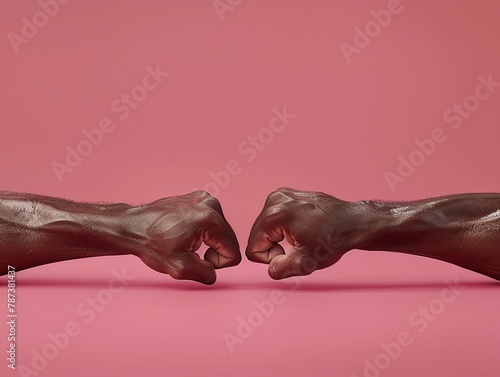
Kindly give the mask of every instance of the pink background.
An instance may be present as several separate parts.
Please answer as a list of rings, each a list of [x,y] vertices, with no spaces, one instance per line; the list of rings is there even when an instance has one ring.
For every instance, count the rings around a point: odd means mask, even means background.
[[[490,94],[456,131],[442,119],[446,110],[475,92],[479,75],[500,81],[499,22],[500,3],[496,1],[401,1],[402,11],[348,63],[339,44],[353,42],[356,26],[362,28],[374,18],[369,11],[387,9],[388,1],[243,1],[219,17],[211,1],[73,1],[61,8],[35,36],[15,52],[7,36],[11,31],[20,35],[24,17],[31,19],[41,6],[35,1],[3,1],[0,7],[0,189],[58,196],[77,200],[140,203],[191,191],[213,182],[210,173],[224,170],[228,162],[236,159],[242,170],[217,194],[244,250],[250,228],[269,192],[281,186],[323,191],[347,200],[375,199],[404,200],[462,192],[498,192],[500,91]],[[208,376],[473,376],[500,376],[499,285],[489,278],[440,262],[411,256],[353,251],[335,266],[299,281],[297,290],[289,290],[295,280],[276,282],[268,278],[266,267],[245,261],[236,268],[219,271],[217,284],[209,288],[190,282],[179,282],[150,270],[133,256],[65,262],[22,272],[18,276],[18,365],[31,366],[32,350],[41,351],[50,341],[47,334],[60,332],[70,320],[82,330],[38,375],[43,376],[136,375]],[[85,138],[81,131],[93,129],[108,116],[117,127],[60,183],[52,168],[53,161],[64,162],[67,146],[74,147]],[[397,172],[398,156],[408,157],[415,148],[414,139],[429,138],[434,128],[441,127],[449,137],[392,192],[383,173]],[[269,300],[272,290],[282,289],[285,299],[231,355],[222,334],[236,334],[239,316],[246,320],[256,311],[253,301]],[[123,121],[110,108],[111,103],[141,83],[149,65],[171,74]],[[107,287],[115,268],[135,277],[88,325],[75,308]],[[237,147],[269,125],[275,107],[297,115],[250,163]],[[420,334],[410,320],[419,309],[435,305],[447,280],[461,282],[460,294]],[[391,343],[405,330],[414,341],[383,370],[364,373],[366,361],[383,360],[381,343]],[[5,356],[7,327],[1,320],[0,345]],[[1,375],[16,375],[2,356]]]

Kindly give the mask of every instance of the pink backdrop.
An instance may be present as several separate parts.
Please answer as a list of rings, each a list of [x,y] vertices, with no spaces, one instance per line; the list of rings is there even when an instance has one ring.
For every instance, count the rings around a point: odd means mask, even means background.
[[[323,191],[347,200],[375,199],[406,200],[451,193],[499,191],[500,53],[498,46],[500,2],[494,1],[279,1],[275,0],[165,1],[66,1],[3,1],[0,7],[0,189],[58,196],[77,200],[140,203],[205,187],[219,198],[244,250],[249,230],[268,193],[281,186]],[[500,375],[499,285],[486,277],[443,263],[411,256],[353,251],[335,266],[303,279],[276,282],[268,279],[266,267],[245,261],[238,267],[218,272],[218,283],[210,288],[189,282],[179,282],[150,270],[133,256],[67,262],[26,271],[18,274],[17,371],[8,370],[6,358],[0,363],[1,375],[80,376],[129,376],[166,374],[170,376],[468,376],[496,377]],[[5,357],[8,328],[2,319],[0,344]],[[274,122],[276,112],[290,117]],[[32,372],[20,373],[21,364]]]

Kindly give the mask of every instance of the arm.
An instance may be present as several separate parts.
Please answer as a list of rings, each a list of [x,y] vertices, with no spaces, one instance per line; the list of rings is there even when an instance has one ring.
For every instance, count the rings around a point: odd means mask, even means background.
[[[125,204],[100,204],[78,203],[60,199],[27,194],[0,192],[0,274],[6,274],[9,265],[21,270],[49,263],[88,257],[131,254],[139,257],[151,268],[179,279],[192,279],[208,284],[215,282],[215,269],[236,265],[241,260],[238,243],[233,231],[225,219],[218,201],[205,192],[198,191],[187,195],[162,199],[147,205],[136,207]],[[195,252],[203,243],[209,246],[203,261]]]
[[[500,280],[500,194],[474,194],[458,195],[401,203],[389,203],[373,201],[346,202],[323,193],[299,191],[285,188],[277,190],[268,197],[264,209],[257,219],[251,232],[246,253],[250,260],[270,264],[269,275],[276,279],[299,275],[305,275],[336,263],[346,252],[352,249],[392,251],[424,256],[448,262]],[[287,255],[279,244],[285,237],[292,247]]]
[[[367,250],[382,250],[393,251],[429,257],[455,264],[462,267],[491,277],[500,280],[500,194],[465,194],[448,196],[405,203],[392,203],[366,202],[367,219],[375,224],[371,239],[359,248]]]

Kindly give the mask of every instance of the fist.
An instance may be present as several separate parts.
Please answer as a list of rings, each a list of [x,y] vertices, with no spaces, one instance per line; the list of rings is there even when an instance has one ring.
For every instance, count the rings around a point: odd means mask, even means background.
[[[216,280],[216,269],[238,265],[242,259],[237,239],[233,230],[225,218],[219,201],[203,190],[184,195],[161,199],[145,206],[134,208],[128,221],[136,224],[130,229],[141,229],[135,237],[143,241],[138,255],[146,265],[159,272],[168,274],[176,279],[186,279],[193,280],[206,284],[213,284]],[[196,252],[203,243],[208,246],[202,260]]]
[[[274,279],[281,279],[293,276],[307,275],[316,270],[325,268],[334,264],[349,250],[356,247],[360,240],[359,227],[354,203],[346,202],[323,193],[300,191],[289,188],[280,188],[268,196],[263,209],[252,227],[246,251],[247,258],[254,262],[269,264],[269,276]],[[291,246],[287,253],[279,243],[285,239]]]

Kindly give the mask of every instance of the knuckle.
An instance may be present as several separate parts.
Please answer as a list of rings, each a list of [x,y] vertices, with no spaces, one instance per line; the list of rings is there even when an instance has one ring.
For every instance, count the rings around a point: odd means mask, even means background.
[[[254,252],[250,251],[252,250],[247,249],[245,252],[245,256],[251,261],[255,262],[258,259],[255,256]]]
[[[221,219],[219,213],[215,210],[209,208],[204,211],[203,212],[203,219],[205,223],[212,225],[220,225],[221,223]]]
[[[203,197],[202,203],[207,206],[213,209],[219,209],[220,207],[220,203],[218,199],[212,196],[207,196],[209,197]]]
[[[191,194],[195,196],[197,196],[203,198],[207,197],[211,197],[211,196],[207,191],[203,190],[197,190],[191,193]]]
[[[206,191],[202,190],[199,190],[192,193],[195,197],[196,199],[195,204],[201,204],[210,208],[215,209],[217,210],[221,208],[221,206],[219,200],[211,195]]]
[[[264,209],[259,217],[259,226],[266,228],[274,226],[280,223],[287,224],[295,218],[294,212],[289,210],[289,208],[283,204],[278,204],[271,206]]]
[[[228,262],[226,266],[226,267],[230,267],[239,265],[241,263],[242,259],[242,257],[240,253],[233,255],[232,257]]]
[[[280,189],[277,190],[270,193],[267,199],[268,201],[275,202],[286,199],[288,197],[285,192]]]

